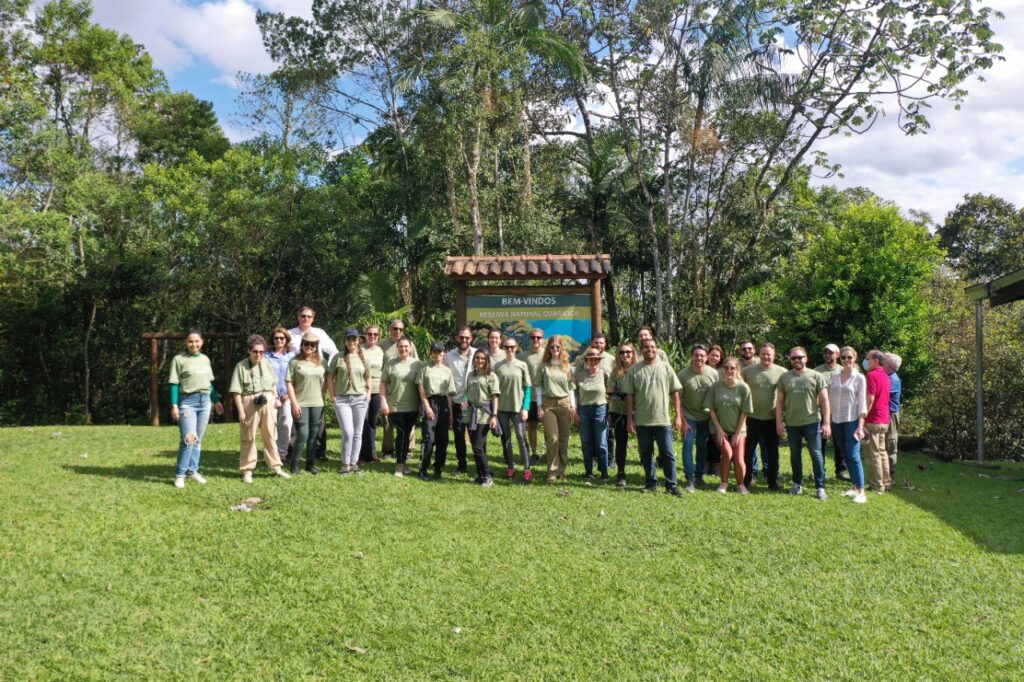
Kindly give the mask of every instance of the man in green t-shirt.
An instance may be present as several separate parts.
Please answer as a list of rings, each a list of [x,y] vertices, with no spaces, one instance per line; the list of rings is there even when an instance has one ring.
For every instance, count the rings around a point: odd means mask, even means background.
[[[683,415],[680,398],[681,384],[678,377],[668,362],[659,359],[657,342],[651,337],[642,342],[643,361],[633,365],[623,379],[622,392],[626,394],[627,416],[627,429],[636,434],[645,476],[645,492],[651,492],[657,489],[657,470],[654,458],[654,446],[656,441],[668,493],[677,496],[681,495],[677,484],[676,465],[673,448],[673,430],[683,430]],[[670,401],[674,409],[675,415],[672,421],[669,409]]]
[[[801,444],[806,443],[811,456],[817,499],[826,501],[824,462],[821,445],[821,437],[829,437],[831,433],[830,408],[828,397],[828,383],[820,373],[806,368],[807,353],[804,348],[797,346],[790,349],[789,356],[792,368],[781,377],[778,384],[776,408],[775,407],[777,435],[788,437],[794,483],[789,492],[794,495],[802,493],[803,470]]]
[[[784,368],[774,363],[776,349],[772,343],[767,342],[762,344],[759,353],[759,363],[741,369],[742,380],[750,387],[753,406],[753,410],[747,419],[747,436],[744,456],[746,468],[744,480],[744,486],[749,489],[754,482],[755,451],[759,446],[769,489],[778,492],[779,458],[779,436],[775,428],[775,411],[778,380],[787,372]]]
[[[687,492],[695,492],[695,484],[703,485],[703,475],[705,471],[709,430],[709,412],[703,407],[705,397],[709,389],[718,379],[717,371],[706,364],[708,353],[707,347],[702,344],[696,344],[692,351],[690,365],[680,370],[678,377],[682,386],[681,401],[684,411],[684,468]],[[694,445],[696,445],[696,468],[693,455]]]

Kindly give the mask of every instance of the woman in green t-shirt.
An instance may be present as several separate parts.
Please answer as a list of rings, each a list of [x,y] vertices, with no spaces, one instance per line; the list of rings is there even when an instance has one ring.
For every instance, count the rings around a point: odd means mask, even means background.
[[[394,475],[402,478],[407,471],[406,466],[410,439],[418,416],[420,403],[416,382],[421,364],[412,357],[412,343],[407,337],[401,337],[396,343],[397,357],[387,361],[383,367],[379,386],[381,414],[389,419],[395,430],[395,451],[397,462]]]
[[[718,472],[721,459],[721,455],[718,450],[714,432],[713,434],[709,428],[706,446],[705,468],[704,475],[714,475]],[[709,347],[707,362],[707,366],[711,367],[717,371],[719,381],[724,378],[723,362],[724,356],[724,350],[719,344],[714,344]],[[741,375],[738,379],[742,381]]]
[[[319,337],[310,330],[302,334],[299,352],[288,364],[286,376],[286,385],[296,433],[295,447],[291,461],[291,472],[298,473],[303,454],[306,454],[306,471],[315,475],[318,471],[314,464],[316,445],[324,410],[324,395],[325,369],[319,349]]]
[[[172,361],[169,379],[172,419],[178,423],[180,436],[174,484],[176,488],[184,488],[186,478],[205,485],[206,480],[199,472],[202,439],[209,421],[211,405],[219,416],[225,411],[212,383],[214,376],[209,358],[201,352],[204,340],[199,330],[190,330],[185,338],[185,351],[174,357]]]
[[[360,345],[359,332],[354,328],[349,328],[345,334],[344,350],[331,357],[326,378],[327,391],[334,396],[333,400],[337,419],[342,432],[342,442],[341,451],[342,461],[340,473],[345,474],[360,472],[357,460],[360,452],[364,424],[370,397],[371,379],[369,364]]]
[[[560,336],[554,335],[548,342],[542,363],[537,372],[535,383],[538,401],[538,415],[542,421],[545,431],[546,454],[548,463],[547,483],[553,483],[565,479],[571,420],[576,418],[576,411],[573,380],[567,354]]]
[[[528,484],[532,481],[530,449],[526,434],[526,427],[531,399],[532,379],[528,365],[523,361],[516,358],[517,342],[514,336],[509,336],[501,343],[506,357],[493,368],[499,383],[500,395],[497,415],[501,433],[502,448],[507,468],[506,477],[510,481],[514,479],[515,472],[511,437],[515,434],[524,466],[523,483]]]
[[[466,388],[466,409],[471,408],[470,418],[468,428],[477,471],[477,481],[482,487],[489,488],[493,483],[486,452],[486,441],[489,430],[497,430],[498,399],[500,392],[497,376],[490,369],[490,355],[487,351],[480,349],[473,354],[473,370],[467,379]]]
[[[722,364],[724,378],[712,385],[705,396],[703,406],[708,409],[717,446],[721,455],[720,471],[721,481],[718,492],[727,493],[730,461],[734,466],[738,492],[745,495],[750,493],[744,484],[744,477],[746,472],[744,459],[747,416],[753,411],[752,396],[748,385],[739,379],[739,362],[737,358],[729,356]]]
[[[577,369],[574,376],[574,382],[577,394],[577,419],[583,452],[585,469],[585,479],[588,483],[595,480],[593,469],[596,461],[602,484],[608,481],[607,414],[608,404],[607,381],[608,377],[605,370],[601,368],[602,352],[595,348],[589,348],[584,355],[584,367]]]
[[[611,376],[609,377],[607,386],[609,402],[609,419],[612,436],[609,441],[614,444],[614,457],[617,469],[617,487],[624,488],[626,484],[625,468],[628,442],[628,434],[626,412],[626,396],[621,390],[621,384],[630,367],[634,365],[637,360],[635,347],[630,342],[623,342],[618,346]]]

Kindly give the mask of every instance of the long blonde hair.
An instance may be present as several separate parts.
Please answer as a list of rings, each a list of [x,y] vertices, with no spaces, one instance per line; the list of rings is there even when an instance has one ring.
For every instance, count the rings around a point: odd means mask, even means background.
[[[568,355],[559,335],[554,335],[548,340],[543,357],[542,363],[546,366],[549,365],[552,358],[552,346],[557,343],[560,347],[559,360],[563,370],[567,375],[569,371]]]
[[[616,356],[613,367],[612,378],[614,381],[622,378],[632,365],[636,363],[636,350],[632,343],[628,342],[622,342],[616,350]],[[620,351],[625,347],[627,347],[633,351],[633,361],[629,366],[623,365],[622,357]]]
[[[853,347],[849,346],[845,346],[840,349],[840,355],[848,351],[853,355],[852,367],[854,372],[860,372],[860,368],[857,362],[859,358],[857,351]]]

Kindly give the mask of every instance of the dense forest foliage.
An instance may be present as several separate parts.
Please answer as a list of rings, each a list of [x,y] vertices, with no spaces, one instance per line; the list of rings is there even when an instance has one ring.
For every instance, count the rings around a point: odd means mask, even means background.
[[[239,117],[255,136],[239,145],[226,140],[211,105],[186,92],[173,92],[142,46],[92,22],[89,2],[0,0],[0,329],[10,349],[0,367],[0,423],[140,421],[146,411],[148,361],[142,332],[199,328],[243,334],[293,322],[297,304],[313,305],[328,331],[397,310],[425,334],[448,339],[454,322],[453,288],[441,273],[445,255],[610,252],[615,272],[604,285],[607,330],[614,342],[648,323],[674,345],[712,340],[730,348],[740,336],[816,348],[831,341],[891,349],[903,355],[909,394],[928,385],[935,308],[929,294],[937,278],[954,283],[1020,265],[998,245],[1020,242],[1022,221],[1015,208],[995,197],[971,196],[939,227],[922,215],[907,215],[869,190],[814,189],[814,179],[837,171],[819,149],[822,139],[897,124],[909,135],[926,131],[929,100],[965,98],[965,86],[999,58],[989,10],[966,0],[792,3],[782,0],[437,0],[314,0],[312,20],[262,12],[257,22],[277,70],[269,74],[240,74]]]

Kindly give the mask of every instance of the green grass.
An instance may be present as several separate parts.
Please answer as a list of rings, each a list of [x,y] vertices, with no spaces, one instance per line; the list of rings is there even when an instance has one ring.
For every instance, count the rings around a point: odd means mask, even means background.
[[[283,481],[270,479],[261,463],[254,485],[244,487],[237,474],[237,426],[217,425],[208,432],[203,460],[209,486],[171,487],[177,430],[169,427],[40,428],[0,429],[0,679],[206,678],[211,679],[768,679],[1020,679],[1024,666],[1024,483],[994,477],[1024,477],[1024,468],[1010,465],[994,471],[903,456],[899,474],[915,487],[853,505],[831,484],[828,502],[759,492],[747,498],[704,491],[682,498],[638,494],[639,467],[631,457],[629,491],[581,486],[578,448],[572,452],[573,479],[565,487],[497,484],[490,491],[451,477],[438,484],[392,477],[390,463],[358,476],[338,477],[336,453],[326,475]],[[229,512],[229,506],[253,494],[267,501],[253,513]],[[496,442],[489,447],[498,471]]]

